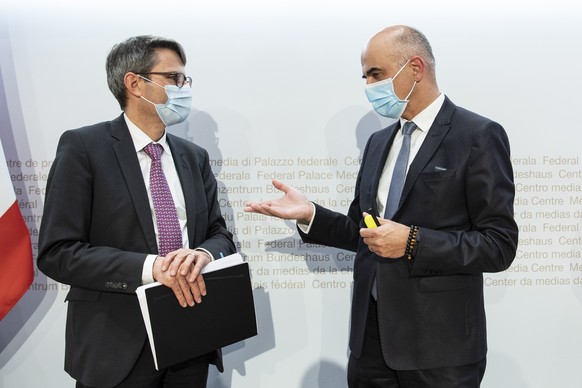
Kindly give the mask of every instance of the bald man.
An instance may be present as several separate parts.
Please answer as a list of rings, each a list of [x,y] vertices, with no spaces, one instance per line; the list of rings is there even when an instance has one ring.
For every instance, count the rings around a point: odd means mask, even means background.
[[[274,186],[285,194],[281,198],[260,202],[249,202],[245,210],[297,221],[303,241],[341,248],[356,252],[350,338],[351,353],[348,365],[348,380],[350,388],[479,388],[485,370],[487,347],[482,273],[505,271],[514,260],[519,232],[513,215],[514,186],[508,139],[502,125],[457,106],[438,89],[435,72],[435,61],[430,44],[420,31],[406,26],[393,26],[380,31],[367,42],[360,59],[368,98],[378,114],[396,119],[396,123],[371,135],[365,150],[355,188],[355,196],[346,216],[332,211],[309,201],[301,192],[279,181],[273,181]],[[363,221],[370,211],[379,217],[379,227],[367,228]]]

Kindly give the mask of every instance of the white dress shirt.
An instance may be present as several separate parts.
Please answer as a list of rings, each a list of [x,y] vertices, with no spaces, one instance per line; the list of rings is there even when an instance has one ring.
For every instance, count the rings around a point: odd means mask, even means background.
[[[436,117],[444,102],[444,95],[441,93],[430,105],[418,114],[411,120],[416,124],[417,128],[411,135],[411,143],[410,152],[408,160],[407,171],[418,152],[430,129]],[[395,136],[394,140],[391,147],[379,181],[377,196],[377,206],[380,217],[383,217],[387,200],[388,193],[397,157],[403,142],[402,128],[407,120],[400,118],[401,128]]]
[[[158,142],[154,142],[141,130],[124,114],[124,117],[133,141],[138,160],[145,183],[151,211],[156,239],[156,243],[159,245],[159,236],[153,202],[150,187],[150,170],[152,162],[151,158],[146,154],[143,148],[153,142],[161,145],[164,151],[161,156],[162,169],[168,183],[176,208],[182,235],[183,247],[188,247],[189,243],[187,229],[187,222],[185,201],[180,180],[177,173],[172,156],[171,150],[167,143],[166,132]],[[153,273],[153,264],[157,256],[154,254],[149,254],[145,260],[142,272],[142,284],[148,284],[154,282]]]

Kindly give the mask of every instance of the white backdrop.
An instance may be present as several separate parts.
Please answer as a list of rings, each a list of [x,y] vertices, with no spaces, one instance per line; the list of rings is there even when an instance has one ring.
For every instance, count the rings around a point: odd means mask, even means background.
[[[513,388],[580,387],[579,368],[582,361],[582,261],[581,256],[582,170],[580,110],[581,8],[572,1],[535,1],[524,5],[516,1],[459,2],[453,0],[404,2],[372,1],[276,1],[112,2],[42,2],[6,0],[0,6],[0,91],[5,92],[0,130],[16,191],[35,246],[42,213],[43,190],[59,136],[64,130],[114,118],[121,112],[106,86],[104,60],[112,45],[134,35],[151,34],[174,38],[184,45],[188,58],[187,71],[193,80],[195,110],[187,122],[170,130],[207,148],[221,188],[220,200],[229,228],[235,233],[239,249],[251,264],[260,335],[225,349],[226,373],[211,372],[210,387],[346,387],[345,379],[353,255],[340,250],[300,244],[293,224],[243,213],[243,201],[276,197],[268,185],[275,176],[304,189],[312,200],[344,212],[351,198],[359,158],[368,135],[388,123],[372,112],[364,94],[359,57],[367,38],[387,25],[402,23],[418,27],[431,41],[437,62],[439,88],[459,105],[495,119],[505,127],[510,137],[517,189],[516,214],[521,231],[518,257],[509,272],[485,275],[489,341],[488,367],[483,386],[487,388]],[[0,324],[0,387],[13,388],[74,386],[74,382],[63,370],[66,288],[37,273],[30,291]]]

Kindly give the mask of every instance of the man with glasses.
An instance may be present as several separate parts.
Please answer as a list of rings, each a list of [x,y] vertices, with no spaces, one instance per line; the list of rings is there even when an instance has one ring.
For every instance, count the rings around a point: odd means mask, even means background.
[[[112,47],[106,63],[108,85],[124,113],[114,120],[64,132],[61,137],[47,183],[44,212],[39,240],[38,268],[48,276],[71,287],[66,299],[69,303],[66,333],[65,369],[77,382],[76,387],[206,387],[209,363],[214,363],[222,371],[220,350],[158,371],[155,367],[135,291],[141,285],[158,281],[173,289],[178,303],[186,308],[201,302],[207,290],[200,272],[212,259],[235,252],[232,236],[227,229],[217,201],[217,183],[210,168],[208,153],[199,146],[167,133],[166,127],[184,121],[191,110],[191,79],[185,75],[186,58],[182,46],[173,40],[149,36],[137,36]]]

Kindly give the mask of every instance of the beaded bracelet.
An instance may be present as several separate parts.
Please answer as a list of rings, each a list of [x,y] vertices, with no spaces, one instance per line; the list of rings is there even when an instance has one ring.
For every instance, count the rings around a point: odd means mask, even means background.
[[[405,250],[405,256],[406,254],[408,260],[412,260],[412,253],[414,249],[417,240],[418,232],[419,229],[418,226],[411,225],[409,233]]]

